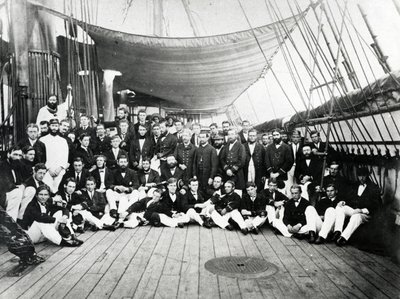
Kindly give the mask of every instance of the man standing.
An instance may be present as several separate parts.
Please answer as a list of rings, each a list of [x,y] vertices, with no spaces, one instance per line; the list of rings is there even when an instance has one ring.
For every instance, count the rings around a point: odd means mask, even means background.
[[[58,104],[58,97],[55,95],[51,95],[47,101],[47,105],[41,108],[40,109],[38,113],[37,118],[36,125],[40,125],[42,121],[49,121],[52,119],[56,119],[60,122],[62,120],[67,118],[68,105],[67,101],[59,105]]]
[[[26,130],[27,136],[20,141],[18,142],[18,146],[22,149],[28,146],[32,146],[35,150],[35,158],[34,162],[37,163],[44,163],[45,161],[46,156],[45,147],[43,143],[39,140],[39,129],[38,125],[34,123],[31,123],[27,125]]]
[[[245,182],[253,182],[257,185],[257,190],[263,190],[263,177],[265,178],[266,173],[265,166],[265,149],[261,144],[257,142],[257,130],[252,129],[247,132],[247,137],[248,137],[247,141],[244,145],[246,154],[246,160],[244,169],[245,177]]]
[[[134,126],[135,135],[137,135],[139,132],[139,126],[144,126],[146,129],[146,134],[149,135],[150,135],[151,129],[150,125],[146,120],[147,114],[145,110],[139,110],[138,113],[137,118],[138,116],[138,121]]]
[[[82,134],[85,134],[91,137],[91,138],[95,137],[95,129],[91,127],[90,126],[90,121],[89,117],[85,114],[82,114],[80,117],[80,125],[75,131],[76,140],[78,140]]]
[[[22,157],[22,151],[19,147],[15,146],[15,147],[10,148],[7,154],[7,160],[0,162],[0,206],[4,206],[8,215],[15,221],[17,220],[18,213],[21,201],[23,197],[23,193],[25,188],[22,184],[22,177],[20,173],[20,161]]]
[[[242,129],[239,133],[240,142],[243,144],[246,144],[244,143],[248,142],[248,135],[251,128],[250,122],[247,120],[243,120],[242,123]]]
[[[178,145],[180,143],[182,143],[183,127],[183,122],[181,120],[177,119],[178,120],[175,120],[174,124],[176,132],[174,133],[173,133],[177,138]]]
[[[131,164],[133,169],[142,169],[142,160],[147,157],[153,157],[153,151],[154,147],[151,139],[147,133],[147,129],[145,125],[138,125],[138,132],[134,139],[131,143],[129,155]]]
[[[195,123],[192,125],[192,129],[193,133],[191,138],[191,142],[194,146],[199,147],[199,135],[201,131],[201,125],[197,123]]]
[[[238,190],[243,190],[245,187],[245,178],[243,169],[245,165],[246,159],[246,155],[244,146],[238,141],[236,132],[233,128],[228,131],[229,144],[225,145],[220,154],[220,159],[221,167],[224,173],[224,181],[231,180],[235,182],[235,185]]]
[[[98,124],[96,127],[96,137],[92,138],[90,141],[90,147],[92,150],[94,155],[103,155],[108,151],[111,149],[111,138],[107,136],[106,135],[106,131],[104,125],[105,124]]]
[[[189,129],[184,129],[181,133],[181,143],[179,143],[175,149],[174,155],[177,161],[179,168],[184,171],[183,179],[186,184],[188,183],[189,179],[193,177],[193,166],[195,154],[196,149],[194,145],[190,143],[190,138],[191,138]]]
[[[157,142],[156,149],[155,153],[160,161],[160,167],[161,171],[165,166],[166,164],[166,160],[168,156],[173,155],[177,144],[177,140],[175,136],[169,133],[167,126],[166,121],[162,121],[161,123],[160,121],[160,128],[161,134],[158,139]]]
[[[50,119],[50,132],[51,133],[40,139],[45,145],[46,149],[46,166],[48,170],[45,176],[43,181],[49,186],[52,193],[56,193],[62,178],[69,166],[68,160],[69,156],[69,149],[67,141],[59,135],[59,123],[58,119]]]
[[[291,168],[294,162],[292,156],[291,151],[289,146],[283,142],[281,138],[281,132],[278,128],[273,131],[273,144],[271,144],[267,147],[266,152],[265,159],[267,172],[270,178],[274,178],[286,184],[286,194],[289,187],[286,181],[288,180],[287,173]]]
[[[84,165],[84,168],[90,171],[94,169],[95,168],[94,163],[94,156],[92,151],[89,145],[91,137],[85,133],[83,133],[83,134],[79,136],[79,144],[75,152],[75,158],[79,156],[82,160]]]
[[[301,156],[302,152],[302,148],[301,135],[300,131],[296,130],[292,133],[291,139],[291,143],[289,145],[291,150],[292,156],[294,162],[289,172],[288,173],[288,185],[291,186],[296,183],[299,183],[296,181],[295,174],[295,168],[297,163]]]
[[[229,142],[228,133],[230,129],[230,122],[226,120],[222,122],[222,133],[224,140],[224,144],[230,143]]]
[[[59,191],[61,192],[65,183],[68,178],[74,178],[76,183],[76,192],[80,193],[85,187],[86,185],[86,180],[90,175],[88,170],[84,168],[84,163],[82,158],[80,157],[76,157],[73,162],[73,169],[70,170],[65,173],[59,187]]]
[[[218,166],[218,158],[216,150],[208,143],[208,137],[207,133],[203,132],[199,134],[200,141],[199,146],[200,147],[196,148],[193,167],[193,177],[197,178],[199,182],[200,189],[204,194],[206,191],[208,186],[212,185],[214,176],[217,174]]]

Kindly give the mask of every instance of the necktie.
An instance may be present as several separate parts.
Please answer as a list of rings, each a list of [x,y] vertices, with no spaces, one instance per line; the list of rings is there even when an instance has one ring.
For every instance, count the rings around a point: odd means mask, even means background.
[[[78,172],[76,179],[76,183],[79,183],[80,179],[80,176]]]
[[[67,196],[68,200],[69,203],[71,200],[71,195],[68,194]]]

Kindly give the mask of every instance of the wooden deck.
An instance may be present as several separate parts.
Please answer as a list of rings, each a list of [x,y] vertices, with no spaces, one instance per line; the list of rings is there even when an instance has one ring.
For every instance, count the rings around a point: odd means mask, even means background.
[[[216,228],[209,230],[192,225],[182,229],[143,227],[135,229],[121,229],[114,232],[100,231],[95,233],[87,232],[80,237],[86,242],[79,248],[62,248],[46,243],[37,246],[38,251],[48,260],[21,278],[6,276],[7,271],[17,263],[17,259],[7,251],[4,246],[0,246],[0,298],[109,298],[284,298],[319,298],[323,297],[338,298],[400,298],[400,266],[392,263],[389,259],[360,251],[352,247],[339,248],[333,244],[325,245],[311,245],[306,242],[277,236],[266,227],[261,234],[244,236],[239,232],[226,231]],[[261,257],[278,266],[279,270],[274,276],[258,279],[246,280],[217,276],[207,271],[204,267],[206,261],[212,258],[228,255]]]

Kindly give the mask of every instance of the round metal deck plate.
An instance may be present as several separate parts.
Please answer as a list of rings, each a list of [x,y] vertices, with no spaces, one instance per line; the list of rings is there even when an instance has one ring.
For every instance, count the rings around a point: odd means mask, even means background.
[[[209,271],[215,274],[230,277],[236,278],[249,279],[269,276],[274,274],[278,271],[278,267],[274,264],[270,263],[263,259],[252,257],[247,257],[243,256],[241,257],[230,256],[226,257],[222,257],[216,258],[210,260],[205,263],[205,268]]]

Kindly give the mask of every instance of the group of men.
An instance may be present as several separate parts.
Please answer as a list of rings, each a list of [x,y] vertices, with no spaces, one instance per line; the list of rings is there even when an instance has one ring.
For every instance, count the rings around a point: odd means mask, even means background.
[[[309,238],[309,242],[319,244],[332,240],[341,246],[347,243],[354,231],[373,216],[380,204],[380,189],[370,180],[367,168],[358,169],[358,182],[351,182],[341,176],[334,150],[321,141],[318,132],[310,132],[311,142],[305,142],[298,130],[291,133],[290,140],[282,138],[283,132],[277,128],[271,132],[272,138],[265,133],[259,142],[258,132],[245,120],[239,133],[228,121],[222,122],[222,131],[215,122],[206,129],[198,123],[192,123],[189,128],[180,120],[165,121],[159,117],[149,120],[144,110],[139,110],[137,122],[133,125],[125,108],[118,109],[116,121],[99,123],[85,115],[80,116],[79,127],[72,129],[70,120],[57,118],[57,97],[52,97],[39,113],[37,123],[29,124],[26,129],[27,136],[7,152],[7,159],[0,164],[0,210],[12,222],[16,222],[34,244],[46,240],[62,246],[80,246],[83,242],[74,235],[88,229],[97,230],[101,229],[114,230],[121,227],[132,228],[143,225],[182,227],[191,221],[207,228],[215,226],[230,230],[239,228],[243,234],[258,233],[261,226],[266,222],[285,237]],[[329,174],[323,172],[323,159],[328,160]],[[109,134],[109,127],[116,127],[115,135]]]

